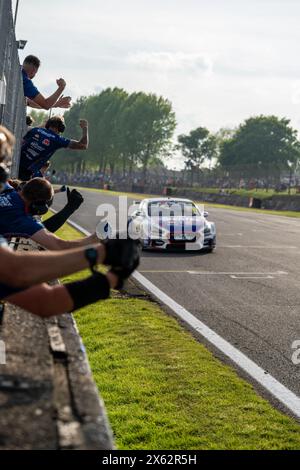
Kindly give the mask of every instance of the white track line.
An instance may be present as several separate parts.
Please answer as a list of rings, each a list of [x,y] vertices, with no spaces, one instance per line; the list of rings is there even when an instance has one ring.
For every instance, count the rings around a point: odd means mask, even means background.
[[[89,232],[81,226],[80,226],[74,222],[68,219],[68,224],[72,226],[72,227],[76,229],[84,235],[86,236],[90,236],[92,234]],[[57,214],[58,211],[54,209],[51,206],[50,211],[53,212],[55,214]]]
[[[284,276],[288,275],[288,272],[283,271],[269,272],[212,272],[206,271],[208,272],[202,271],[203,272],[197,271],[187,271],[187,273],[194,275],[229,275],[230,277],[243,276],[255,277],[260,276]]]
[[[205,338],[213,345],[266,389],[271,394],[292,411],[294,415],[300,418],[300,398],[275,379],[245,355],[195,317],[187,310],[172,299],[137,271],[132,276],[157,298],[166,305],[180,318]]]
[[[269,272],[222,272],[202,271],[198,271],[176,270],[148,270],[144,269],[146,270],[140,270],[140,272],[144,274],[148,273],[151,274],[151,273],[158,274],[171,273],[182,274],[182,273],[194,275],[210,275],[214,276],[216,275],[220,275],[225,276],[223,275],[234,276],[238,275],[241,276],[246,275],[253,276],[272,276],[276,275],[277,276],[288,275],[288,272],[283,271]]]
[[[217,245],[218,248],[228,248],[233,249],[237,248],[248,249],[261,249],[278,250],[282,250],[282,246],[277,245],[279,246],[269,245],[271,246],[265,245]],[[294,250],[298,249],[298,248],[294,246],[290,246],[286,248],[290,250]]]
[[[91,234],[90,232],[85,229],[74,222],[69,220],[68,219],[68,223],[76,229],[86,236],[90,236]]]
[[[233,346],[212,330],[183,307],[162,291],[140,273],[136,271],[132,276],[138,282],[158,299],[167,306],[182,320],[199,333],[215,347],[235,363],[251,377],[262,386],[273,396],[283,404],[298,418],[300,418],[300,398],[269,374],[243,353]],[[67,221],[71,225],[85,235],[90,236],[89,232],[79,225],[71,221]]]
[[[249,280],[249,279],[253,280],[266,279],[274,279],[274,277],[270,275],[264,276],[239,276],[231,275],[230,278],[238,280],[242,280],[244,279]]]

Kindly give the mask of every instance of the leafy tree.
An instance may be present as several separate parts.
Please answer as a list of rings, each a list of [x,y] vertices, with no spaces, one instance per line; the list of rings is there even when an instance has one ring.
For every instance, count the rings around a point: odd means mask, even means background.
[[[136,103],[141,93],[132,93],[127,99],[121,112],[119,123],[122,131],[118,139],[122,140],[122,164],[123,174],[125,174],[126,169],[128,166],[129,176],[130,178],[133,170],[133,169],[138,163],[139,159],[139,155],[142,150],[142,142],[138,135],[138,128],[143,117],[143,113],[138,111]]]
[[[220,128],[214,135],[217,141],[218,145],[222,143],[225,140],[229,139],[234,136],[235,133],[237,129],[236,128],[222,127],[224,128]]]
[[[201,167],[205,161],[211,161],[215,156],[216,158],[217,141],[216,137],[210,133],[207,129],[203,127],[199,127],[191,131],[189,134],[185,135],[183,134],[178,136],[179,148],[185,158],[185,162],[186,168],[190,170],[191,174],[191,183],[193,183],[193,176],[195,169],[198,173]]]
[[[134,96],[126,114],[127,114],[126,138],[131,137],[129,138],[131,155],[135,156],[137,163],[141,165],[143,170],[143,178],[145,182],[149,163],[152,158],[160,156],[163,157],[168,151],[172,144],[171,141],[176,125],[175,113],[172,110],[172,105],[168,100],[153,94],[146,94],[141,92]]]
[[[90,151],[93,155],[93,161],[96,162],[99,170],[105,172],[108,165],[112,175],[119,162],[122,151],[122,129],[120,126],[120,116],[122,108],[128,96],[127,92],[122,89],[117,88],[104,90],[100,95],[93,96],[89,98],[86,106],[87,112],[87,118],[90,124]]]
[[[225,139],[221,147],[219,162],[221,166],[232,174],[248,178],[258,177],[268,179],[272,177],[276,180],[280,179],[280,174],[290,168],[290,165],[296,164],[300,157],[300,144],[297,138],[297,131],[290,127],[290,121],[284,118],[280,119],[275,116],[263,116],[261,115],[247,120],[238,128],[233,136],[228,139]]]
[[[81,131],[79,125],[79,121],[81,118],[85,118],[86,103],[87,99],[86,97],[80,97],[74,104],[71,109],[67,111],[64,115],[66,126],[66,136],[73,139],[79,139],[81,135]],[[85,159],[86,155],[85,152],[75,152],[71,150],[62,150],[57,152],[53,158],[53,165],[57,169],[64,169],[67,167],[71,167],[72,174],[77,171],[81,172],[84,171],[85,163]]]
[[[176,125],[175,116],[170,102],[162,97],[141,92],[129,94],[124,89],[114,88],[108,88],[99,94],[78,100],[65,116],[67,128],[66,135],[78,138],[78,122],[81,117],[86,118],[89,122],[90,145],[86,153],[78,152],[76,156],[70,151],[63,151],[55,157],[55,163],[58,168],[70,168],[74,171],[82,172],[86,167],[95,168],[104,173],[109,166],[111,176],[116,168],[123,169],[123,174],[128,168],[130,175],[134,167],[142,166],[145,179],[150,161],[156,158],[165,156],[168,152],[171,143],[171,139]]]

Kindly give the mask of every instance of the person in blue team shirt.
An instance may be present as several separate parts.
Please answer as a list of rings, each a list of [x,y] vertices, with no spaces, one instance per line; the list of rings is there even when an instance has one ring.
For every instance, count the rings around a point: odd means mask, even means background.
[[[32,129],[25,135],[21,149],[19,173],[19,179],[26,181],[33,177],[42,175],[40,171],[58,149],[65,148],[76,150],[87,150],[89,141],[88,132],[88,122],[82,118],[79,123],[82,130],[82,138],[78,141],[64,138],[61,134],[65,131],[65,124],[63,118],[59,116],[52,116],[46,123],[44,128],[36,127]]]
[[[44,220],[43,221],[44,228],[53,233],[57,232],[66,222],[74,212],[76,212],[84,202],[82,194],[75,189],[71,189],[66,186],[62,186],[54,191],[55,194],[62,193],[66,193],[67,197],[67,203],[63,207],[63,208],[50,217]],[[20,192],[26,183],[16,179],[9,179],[6,189],[14,189]]]
[[[23,81],[24,95],[27,99],[27,105],[35,108],[48,110],[53,107],[60,108],[69,108],[71,105],[71,96],[64,97],[62,94],[66,86],[65,80],[61,78],[56,81],[58,87],[56,91],[50,96],[46,98],[41,94],[37,87],[33,84],[32,80],[36,75],[39,69],[41,62],[36,56],[30,55],[25,58],[23,63],[22,70],[22,77]]]
[[[30,238],[37,243],[50,250],[58,250],[69,249],[81,246],[85,246],[98,241],[96,234],[77,240],[63,240],[47,230],[41,221],[34,219],[34,216],[45,214],[51,206],[54,195],[54,191],[50,182],[43,178],[34,178],[25,184],[19,192],[11,187],[6,188],[0,195],[0,234],[7,239],[17,236]]]
[[[45,210],[50,203],[53,193],[47,181],[42,179],[43,184],[38,184],[32,180],[24,193],[16,194],[11,186],[7,184],[8,173],[14,141],[12,134],[5,128],[0,125],[0,200],[3,194],[2,207],[6,213],[3,221],[3,213],[0,217],[1,224],[0,231],[0,299],[12,303],[29,311],[38,316],[47,317],[78,309],[97,301],[108,297],[111,288],[120,289],[124,282],[139,265],[139,251],[137,245],[131,240],[110,240],[81,248],[79,243],[77,248],[71,248],[67,250],[49,252],[15,252],[10,249],[1,231],[29,232],[35,234],[45,231],[41,224],[33,219],[32,214]],[[50,286],[42,282],[46,282],[79,271],[87,267],[91,267],[92,275],[86,279],[62,285]],[[96,266],[101,263],[111,267],[105,276],[96,270]],[[84,246],[88,239],[83,239]]]

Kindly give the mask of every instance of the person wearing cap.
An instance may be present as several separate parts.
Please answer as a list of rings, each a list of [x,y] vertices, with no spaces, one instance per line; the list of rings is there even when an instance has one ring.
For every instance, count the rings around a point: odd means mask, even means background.
[[[74,248],[80,246],[85,246],[98,241],[96,233],[86,237],[74,240],[64,240],[55,235],[47,230],[42,222],[34,217],[39,216],[47,213],[52,204],[54,195],[54,191],[50,182],[43,178],[33,178],[24,185],[19,191],[9,187],[3,190],[0,196],[0,234],[9,239],[15,236],[29,238],[40,245],[44,248],[50,250],[62,250]]]

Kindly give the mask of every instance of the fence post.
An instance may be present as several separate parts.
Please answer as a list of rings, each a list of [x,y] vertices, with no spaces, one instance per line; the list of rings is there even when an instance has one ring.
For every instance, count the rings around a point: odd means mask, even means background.
[[[21,141],[26,129],[26,109],[23,88],[20,63],[18,53],[17,40],[16,42],[12,8],[12,3],[8,0],[0,0],[0,124],[5,126],[15,135],[16,141],[11,172],[14,177],[18,174],[19,161]]]

